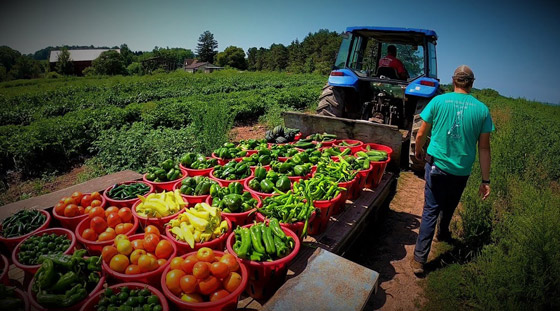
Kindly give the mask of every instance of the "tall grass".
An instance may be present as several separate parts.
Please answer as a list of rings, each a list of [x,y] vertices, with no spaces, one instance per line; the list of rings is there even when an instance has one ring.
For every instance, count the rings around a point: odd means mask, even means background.
[[[479,168],[476,164],[462,200],[463,208],[461,213],[463,246],[472,252],[469,262],[463,265],[455,264],[429,274],[427,292],[429,301],[425,308],[429,310],[560,310],[560,188],[558,183],[560,176],[560,107],[547,106],[520,99],[515,100],[502,97],[492,91],[484,90],[474,94],[489,105],[497,130],[491,137],[492,157],[492,195],[485,203],[477,198],[477,187],[480,180]]]

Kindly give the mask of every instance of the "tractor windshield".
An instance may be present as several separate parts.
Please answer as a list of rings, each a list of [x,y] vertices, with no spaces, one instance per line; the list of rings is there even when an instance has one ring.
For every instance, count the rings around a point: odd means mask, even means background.
[[[408,43],[400,37],[396,39],[388,37],[377,38],[364,33],[359,34],[346,34],[343,40],[335,66],[335,68],[347,68],[351,69],[358,75],[365,78],[385,78],[405,80],[403,77],[393,77],[391,72],[387,73],[387,68],[379,69],[380,65],[380,60],[387,56],[387,50],[388,46],[392,45],[396,47],[396,58],[402,62],[407,73],[407,80],[410,81],[422,75],[429,76],[434,76],[433,67],[428,74],[425,69],[426,59],[426,52],[423,45],[417,38],[412,39]],[[346,60],[346,66],[344,66],[344,60]]]

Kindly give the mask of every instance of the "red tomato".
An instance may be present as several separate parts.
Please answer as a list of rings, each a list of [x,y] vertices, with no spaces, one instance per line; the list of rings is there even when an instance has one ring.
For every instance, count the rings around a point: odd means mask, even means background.
[[[203,279],[207,278],[210,274],[209,266],[206,263],[206,262],[199,261],[195,263],[192,270],[193,275],[198,279]]]
[[[104,233],[108,226],[106,221],[101,217],[99,216],[94,216],[90,221],[90,228],[94,230],[97,234],[98,234]]]
[[[74,199],[70,197],[66,197],[63,202],[63,203],[67,205],[70,204],[75,204],[77,203]]]
[[[120,254],[116,254],[118,255],[113,256],[109,264],[110,268],[115,271],[121,273],[125,273],[126,268],[128,267],[130,263],[128,257],[124,255]]]
[[[129,222],[131,221],[133,216],[130,208],[126,207],[124,207],[119,209],[118,214],[122,222]]]
[[[108,264],[109,264],[112,257],[118,254],[118,250],[114,246],[110,245],[106,245],[102,250],[102,251],[101,255],[103,260]]]
[[[109,206],[106,210],[105,208],[105,215],[107,218],[109,214],[114,213],[118,213],[119,210],[118,207],[113,206]]]
[[[124,227],[124,224],[122,223],[119,224],[114,227],[116,228],[114,228],[117,235],[119,234],[123,234],[127,232],[125,231]]]
[[[131,263],[136,264],[138,264],[138,260],[140,256],[145,255],[147,254],[145,250],[139,249],[135,249],[130,255],[130,259]]]
[[[74,192],[71,196],[75,201],[78,205],[80,204],[83,197],[83,194],[81,192],[77,191],[75,192]]]
[[[170,262],[170,268],[171,270],[176,269],[182,269],[181,266],[183,259],[180,257],[174,257]]]
[[[224,298],[230,294],[228,291],[222,289],[215,292],[210,295],[210,302],[212,302],[220,300]]]
[[[236,258],[232,254],[226,253],[221,257],[220,262],[225,263],[229,268],[230,272],[234,272],[238,270],[239,268],[239,264]]]
[[[149,234],[145,234],[144,239],[143,245],[145,250],[149,252],[154,252],[160,240],[159,236],[158,236],[153,233],[147,233]]]
[[[225,289],[229,292],[231,293],[232,292],[240,286],[242,280],[241,275],[235,272],[231,272],[226,278],[224,278],[222,283],[224,288]]]
[[[188,303],[199,303],[204,301],[201,295],[196,293],[192,293],[190,294],[184,294],[181,296],[181,300]]]
[[[163,266],[167,263],[167,259],[161,258],[159,259],[157,259],[158,268],[159,267]]]
[[[83,212],[82,214],[90,215],[89,214],[89,213],[92,208],[91,206],[87,206],[84,210],[83,208]],[[80,206],[78,207],[82,208],[84,207]]]
[[[98,238],[98,241],[113,241],[116,236],[114,230],[106,230],[106,231],[100,234]],[[112,228],[108,228],[106,229],[110,229]]]
[[[225,263],[219,262],[213,262],[210,266],[210,270],[211,274],[220,279],[225,278],[230,273],[229,268]]]
[[[198,260],[208,262],[213,262],[215,258],[213,251],[210,248],[206,247],[201,247],[197,252],[197,256]]]
[[[89,241],[96,241],[98,237],[96,233],[93,229],[87,228],[82,233],[82,238]]]
[[[170,258],[168,257],[172,255],[173,249],[172,243],[166,240],[162,240],[158,242],[158,243],[155,250],[155,254],[158,259],[165,258]]]
[[[90,195],[93,200],[97,200],[101,201],[102,200],[101,196],[99,192],[92,192],[91,195]]]
[[[158,268],[157,260],[154,258],[150,256],[146,255],[141,255],[138,259],[138,266],[140,267],[140,271],[143,272],[147,272],[155,270]]]
[[[64,210],[66,206],[66,204],[62,202],[59,202],[55,205],[54,209],[56,213],[57,214],[63,216],[64,214]]]
[[[94,201],[93,199],[90,205],[93,207],[100,206],[102,205],[102,201],[100,200],[95,199]]]
[[[81,198],[80,205],[85,207],[90,206],[93,199],[92,200],[91,195],[87,194],[86,194]]]
[[[80,206],[78,206],[78,211],[79,211],[78,215],[82,215],[86,212],[85,211],[84,207]]]
[[[198,284],[199,288],[199,292],[204,295],[208,295],[216,291],[221,288],[222,284],[221,283],[216,277],[212,276],[208,276],[207,278],[200,280]]]
[[[91,208],[88,214],[90,219],[91,219],[97,216],[104,218],[105,218],[105,212],[103,208],[98,206],[96,207],[91,207]]]
[[[151,233],[157,235],[159,237],[161,235],[159,230],[156,226],[152,225],[147,225],[145,229],[145,234]]]
[[[175,293],[181,291],[180,282],[181,278],[186,274],[181,270],[177,269],[176,269],[169,271],[166,275],[166,285],[168,289]]]
[[[180,280],[180,285],[181,289],[183,292],[188,294],[193,293],[197,291],[198,280],[192,275],[184,275]]]
[[[138,239],[131,241],[131,242],[134,249],[140,249],[144,250],[143,241],[143,239]]]
[[[79,209],[77,205],[72,203],[66,206],[64,210],[64,216],[67,217],[74,217],[79,216]]]
[[[122,222],[120,218],[116,212],[113,212],[107,215],[107,223],[109,227],[114,228],[119,224]]]
[[[137,274],[141,273],[139,266],[134,264],[132,264],[126,267],[125,274],[131,275],[133,274]]]
[[[184,272],[188,274],[192,274],[194,265],[199,261],[196,255],[192,255],[188,256],[182,261],[181,268]]]

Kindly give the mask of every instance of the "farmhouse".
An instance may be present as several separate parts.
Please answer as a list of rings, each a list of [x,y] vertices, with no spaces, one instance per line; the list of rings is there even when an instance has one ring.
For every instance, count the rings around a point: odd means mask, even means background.
[[[212,64],[208,62],[198,62],[198,60],[194,59],[186,59],[184,65],[185,72],[186,71],[192,73],[199,72],[210,73],[216,70],[220,70],[224,68]]]
[[[82,75],[82,71],[86,68],[92,65],[92,61],[99,57],[104,51],[109,51],[109,49],[82,49],[78,50],[68,50],[70,54],[70,58],[73,64],[74,68],[74,75]],[[55,67],[58,60],[58,57],[62,50],[51,50],[49,58],[49,64],[50,70],[54,70]],[[115,50],[120,53],[120,49],[113,49]]]

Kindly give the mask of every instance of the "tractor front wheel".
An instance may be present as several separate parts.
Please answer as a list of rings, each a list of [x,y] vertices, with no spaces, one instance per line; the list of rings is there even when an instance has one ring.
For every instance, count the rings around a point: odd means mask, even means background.
[[[344,104],[344,91],[340,88],[334,87],[327,84],[324,88],[319,98],[319,103],[316,112],[320,115],[330,116],[335,117],[344,117],[344,113],[345,109]]]

